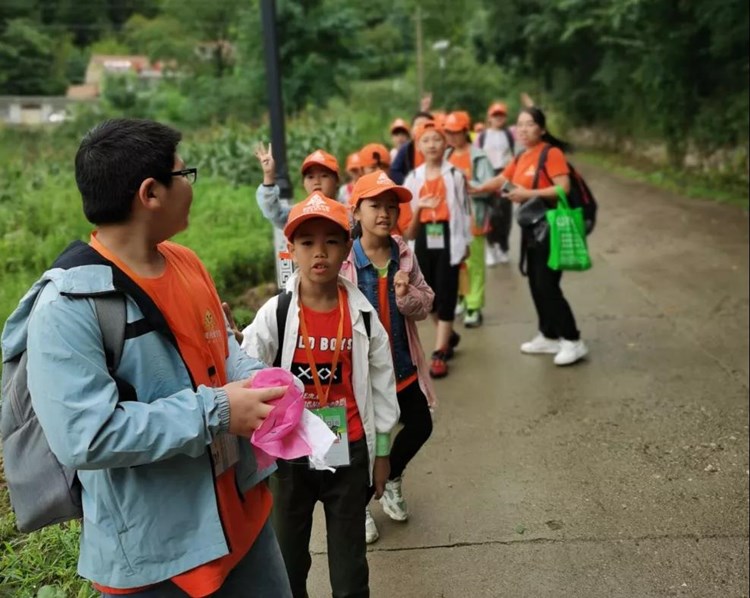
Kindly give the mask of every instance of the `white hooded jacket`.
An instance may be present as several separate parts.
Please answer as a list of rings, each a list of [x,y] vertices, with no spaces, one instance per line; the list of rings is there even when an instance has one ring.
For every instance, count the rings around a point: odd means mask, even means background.
[[[371,304],[356,286],[346,279],[339,277],[339,284],[346,288],[352,325],[353,340],[352,351],[352,384],[367,443],[371,484],[376,448],[376,436],[389,436],[400,417],[389,337]],[[272,298],[261,307],[252,323],[243,330],[243,351],[267,364],[273,364],[279,345],[279,335],[276,316],[278,296]],[[299,312],[297,308],[299,295],[299,272],[295,272],[286,283],[286,290],[292,294],[290,307],[285,325],[281,367],[290,370],[299,333]],[[369,312],[371,330],[369,339],[362,312]]]

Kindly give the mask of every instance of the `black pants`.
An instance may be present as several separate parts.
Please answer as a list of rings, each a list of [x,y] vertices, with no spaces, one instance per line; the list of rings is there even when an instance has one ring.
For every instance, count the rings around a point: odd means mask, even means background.
[[[395,438],[390,452],[391,480],[400,477],[408,464],[418,452],[431,435],[433,427],[432,418],[426,398],[419,386],[420,382],[416,381],[396,394],[401,412],[399,421],[403,426]],[[374,492],[374,487],[370,487],[368,497],[368,503]]]
[[[444,249],[427,249],[426,225],[423,224],[415,241],[415,254],[426,282],[433,290],[435,294],[433,305],[433,313],[437,313],[438,319],[442,321],[451,322],[455,319],[455,310],[458,296],[459,276],[459,266],[451,266],[450,235],[450,228],[448,222],[442,224],[444,233]]]
[[[573,313],[562,292],[560,285],[562,272],[550,269],[547,265],[549,254],[549,241],[541,244],[527,244],[526,253],[528,281],[532,297],[537,311],[539,323],[539,331],[548,338],[555,339],[561,338],[572,341],[578,340],[580,336]]]
[[[487,236],[488,242],[492,244],[498,244],[504,253],[509,250],[509,239],[512,226],[513,214],[513,209],[512,202],[508,199],[494,194],[492,201],[492,208],[490,218],[490,223],[491,229]]]
[[[271,487],[274,497],[273,522],[287,571],[294,598],[307,598],[306,582],[311,565],[309,547],[315,503],[319,500],[323,503],[325,511],[330,582],[333,598],[369,598],[369,576],[364,529],[366,504],[369,481],[369,462],[365,439],[350,444],[350,466],[338,468],[335,472],[309,470],[307,459],[288,461],[278,460],[278,471],[272,476]]]

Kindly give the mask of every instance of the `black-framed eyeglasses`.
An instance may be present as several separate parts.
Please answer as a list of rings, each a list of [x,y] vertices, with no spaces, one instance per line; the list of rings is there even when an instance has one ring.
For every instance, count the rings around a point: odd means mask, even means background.
[[[191,185],[195,183],[197,179],[197,168],[188,168],[176,171],[170,173],[170,176],[182,176],[186,178]]]

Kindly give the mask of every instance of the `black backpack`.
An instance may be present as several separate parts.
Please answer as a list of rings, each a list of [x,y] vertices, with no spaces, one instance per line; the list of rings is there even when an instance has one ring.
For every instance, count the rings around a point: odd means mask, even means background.
[[[284,343],[284,334],[287,318],[291,303],[292,293],[288,291],[283,290],[278,293],[278,298],[276,310],[277,335],[279,340],[279,344],[275,358],[273,363],[273,367],[281,367],[281,360]],[[365,327],[368,338],[371,334],[370,312],[362,312]]]
[[[582,208],[587,235],[592,232],[596,224],[598,205],[596,200],[588,185],[579,172],[575,169],[571,163],[565,160],[569,170],[570,186],[570,190],[568,194],[568,201],[571,208]],[[537,168],[537,172],[543,172],[551,182],[552,179],[547,172],[546,165],[547,156],[551,147],[548,143],[542,150]]]

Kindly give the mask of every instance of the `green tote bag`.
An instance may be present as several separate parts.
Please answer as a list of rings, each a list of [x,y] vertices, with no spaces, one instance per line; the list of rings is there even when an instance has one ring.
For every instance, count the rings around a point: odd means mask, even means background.
[[[582,208],[570,208],[566,195],[561,186],[556,186],[558,201],[556,207],[546,212],[546,218],[549,225],[550,252],[548,260],[548,267],[554,270],[584,271],[591,268],[591,260],[587,249],[583,211]]]

